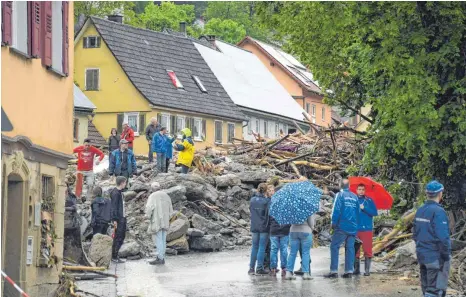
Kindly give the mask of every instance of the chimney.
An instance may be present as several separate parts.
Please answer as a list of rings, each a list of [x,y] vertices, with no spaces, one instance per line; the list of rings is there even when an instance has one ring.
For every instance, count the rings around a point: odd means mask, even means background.
[[[122,24],[123,22],[123,16],[121,15],[114,14],[116,15],[108,15],[107,19],[110,21]]]
[[[216,42],[216,36],[214,35],[207,35],[206,37],[207,41],[214,45],[214,46],[216,45],[215,40]]]
[[[187,36],[186,22],[180,22],[180,32],[185,36]]]

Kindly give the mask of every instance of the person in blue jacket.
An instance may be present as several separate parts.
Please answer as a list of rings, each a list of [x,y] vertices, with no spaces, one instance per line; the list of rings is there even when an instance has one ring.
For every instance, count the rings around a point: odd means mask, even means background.
[[[377,209],[373,200],[369,197],[365,195],[366,188],[364,184],[359,184],[357,188],[358,202],[360,206],[360,213],[358,225],[358,229],[357,236],[362,242],[362,247],[364,251],[365,277],[370,275],[371,260],[373,255],[372,251],[373,243],[373,217],[378,215]],[[360,246],[356,250],[356,254],[354,275],[360,275]]]
[[[425,297],[431,297],[446,296],[450,266],[451,246],[448,217],[444,209],[440,204],[444,188],[442,184],[435,180],[428,183],[426,187],[426,192],[428,200],[417,211],[415,217],[413,231],[413,238],[416,244],[416,248],[417,258],[420,265],[421,283],[422,291]]]
[[[345,252],[345,272],[343,275],[344,278],[351,278],[354,270],[355,247],[355,238],[358,227],[359,211],[360,207],[358,201],[358,197],[349,190],[349,179],[343,179],[341,183],[342,190],[336,195],[332,212],[332,219],[331,226],[334,231],[332,238],[330,249],[331,249],[331,258],[330,273],[324,276],[330,278],[338,277],[338,271],[339,251],[340,247],[344,242],[346,247]]]
[[[265,251],[269,236],[269,213],[270,199],[265,196],[268,189],[268,184],[262,183],[258,185],[257,193],[250,200],[251,225],[250,229],[252,233],[252,249],[250,258],[250,262],[248,274],[264,275],[268,274],[264,268]],[[255,265],[257,260],[257,266]]]
[[[152,151],[156,153],[156,166],[159,172],[166,172],[165,168],[166,166],[166,141],[167,139],[165,135],[166,133],[166,127],[162,127],[159,132],[154,133],[152,141]]]
[[[135,176],[137,171],[137,166],[134,154],[132,150],[128,149],[128,141],[123,138],[120,142],[120,149],[115,150],[110,154],[109,167],[109,175],[111,176],[115,175],[116,177],[123,176],[128,179],[132,176]]]
[[[176,138],[176,136],[170,137],[169,137],[168,134],[165,135],[166,139],[165,143],[166,145],[166,149],[165,154],[166,162],[165,171],[167,174],[170,162],[170,161],[173,157],[173,147],[172,145]]]

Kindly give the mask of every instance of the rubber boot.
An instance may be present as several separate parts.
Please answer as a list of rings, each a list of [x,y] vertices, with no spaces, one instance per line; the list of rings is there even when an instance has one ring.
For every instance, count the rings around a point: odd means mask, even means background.
[[[353,274],[355,275],[359,275],[361,274],[360,271],[360,259],[355,259],[354,270]]]
[[[364,276],[370,276],[371,259],[372,258],[366,258],[365,261],[365,271]]]

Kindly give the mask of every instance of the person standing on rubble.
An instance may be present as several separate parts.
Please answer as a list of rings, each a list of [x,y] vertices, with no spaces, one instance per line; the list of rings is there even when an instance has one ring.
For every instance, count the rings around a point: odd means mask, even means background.
[[[166,133],[166,127],[162,127],[159,132],[157,132],[153,135],[152,144],[152,151],[156,153],[156,166],[159,173],[163,173],[165,172],[166,162],[166,143],[167,139],[165,135]]]
[[[159,123],[157,122],[157,118],[153,117],[150,119],[150,123],[146,128],[145,133],[147,141],[148,141],[149,147],[148,158],[149,156],[149,163],[152,163],[153,161],[153,155],[152,142],[154,134],[160,131],[161,127]]]
[[[111,211],[112,209],[111,200],[103,197],[103,192],[101,187],[98,186],[94,188],[93,193],[94,198],[91,205],[92,214],[91,225],[93,229],[93,235],[98,234],[102,234],[106,236],[109,225],[111,221]]]
[[[268,189],[267,184],[261,183],[258,187],[256,194],[252,197],[250,202],[251,224],[250,229],[252,233],[252,249],[250,258],[250,262],[248,274],[265,275],[269,273],[264,270],[265,249],[269,238],[269,232],[270,228],[269,223],[269,215],[270,199],[266,197],[266,194]]]
[[[119,258],[118,254],[121,247],[124,241],[126,233],[126,219],[124,198],[122,192],[126,188],[127,180],[124,176],[118,176],[116,179],[116,187],[110,191],[111,205],[111,215],[115,233],[112,246],[112,261],[116,263],[124,263],[124,261]]]
[[[420,275],[422,291],[425,297],[429,297],[446,296],[450,266],[451,252],[451,245],[448,219],[447,214],[441,205],[444,188],[442,184],[435,180],[428,183],[426,187],[427,200],[422,207],[417,210],[414,221],[413,234],[413,238],[416,243],[416,252],[418,261],[420,265]]]
[[[151,194],[148,199],[145,209],[145,217],[149,219],[150,223],[148,229],[148,233],[151,234],[157,249],[157,257],[148,263],[152,265],[164,265],[165,263],[166,240],[168,231],[170,226],[170,218],[174,213],[171,198],[164,192],[158,191]]]
[[[87,194],[87,198],[91,195],[95,180],[93,169],[95,156],[98,154],[99,158],[96,162],[96,166],[103,160],[104,156],[103,152],[91,145],[90,139],[85,139],[82,146],[74,147],[73,153],[77,154],[78,159],[77,168],[77,175],[78,175],[76,188],[77,196],[81,196],[81,192],[83,179],[85,178],[88,189]]]
[[[364,276],[369,276],[370,274],[371,261],[372,257],[373,237],[373,217],[378,215],[377,209],[373,200],[365,195],[366,188],[364,184],[359,184],[357,188],[358,202],[360,206],[360,213],[358,225],[358,229],[357,236],[362,242],[362,246],[364,253],[364,257],[365,271]],[[356,252],[355,266],[354,275],[360,275],[360,245]]]
[[[173,142],[175,141],[176,137],[176,136],[169,137],[167,132],[167,134],[165,134],[166,140],[166,149],[165,153],[166,161],[165,171],[167,174],[170,163],[170,162],[173,157]]]
[[[136,176],[137,166],[135,158],[133,151],[128,149],[128,142],[123,138],[120,142],[120,149],[113,151],[110,156],[109,165],[109,176],[122,176],[128,179],[132,176]]]
[[[357,232],[360,208],[358,201],[358,197],[349,190],[349,179],[343,179],[341,183],[342,190],[336,195],[332,212],[331,227],[334,232],[332,239],[330,248],[331,252],[331,258],[330,273],[324,276],[327,278],[334,278],[338,277],[338,272],[339,250],[341,245],[345,242],[345,273],[343,274],[343,278],[352,278],[354,270],[355,248],[355,237]]]
[[[176,143],[176,149],[180,152],[178,156],[177,165],[181,166],[181,173],[186,174],[188,173],[193,161],[194,157],[195,150],[194,143],[192,139],[192,133],[189,128],[185,128],[181,130],[183,139],[182,143]]]
[[[109,154],[109,155],[115,150],[119,149],[120,145],[120,136],[119,136],[116,128],[112,128],[111,130],[111,134],[108,140]]]
[[[135,138],[134,134],[134,130],[131,128],[127,122],[126,122],[124,123],[123,124],[123,130],[120,139],[123,140],[123,139],[127,141],[129,150],[133,151],[133,143]]]

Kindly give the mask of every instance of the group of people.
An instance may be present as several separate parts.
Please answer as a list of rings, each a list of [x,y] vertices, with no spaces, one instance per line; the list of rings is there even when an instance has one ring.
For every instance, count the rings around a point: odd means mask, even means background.
[[[280,260],[281,274],[286,280],[293,280],[297,274],[301,274],[304,280],[312,279],[310,267],[311,261],[310,253],[317,214],[310,215],[306,221],[298,225],[280,225],[269,214],[271,199],[276,190],[273,185],[260,184],[255,195],[250,201],[252,245],[248,274],[265,275],[269,274],[275,276],[278,272],[278,253],[280,253]],[[335,196],[331,219],[331,226],[333,233],[330,248],[331,259],[330,270],[324,277],[329,278],[338,278],[339,249],[345,243],[345,265],[343,278],[350,278],[354,275],[361,275],[360,267],[361,245],[364,253],[364,275],[370,277],[373,241],[373,218],[378,214],[376,206],[372,198],[365,195],[366,189],[365,184],[358,184],[357,189],[357,195],[350,191],[350,184],[348,179],[343,179],[341,183],[341,191]],[[417,257],[420,265],[422,290],[425,297],[445,296],[447,287],[451,252],[451,246],[447,214],[440,204],[444,187],[435,180],[426,185],[427,202],[416,213],[413,231],[413,237],[416,243]],[[265,264],[268,243],[270,243],[270,270],[266,269]],[[298,271],[294,271],[296,256],[299,251],[301,259],[301,267]]]

